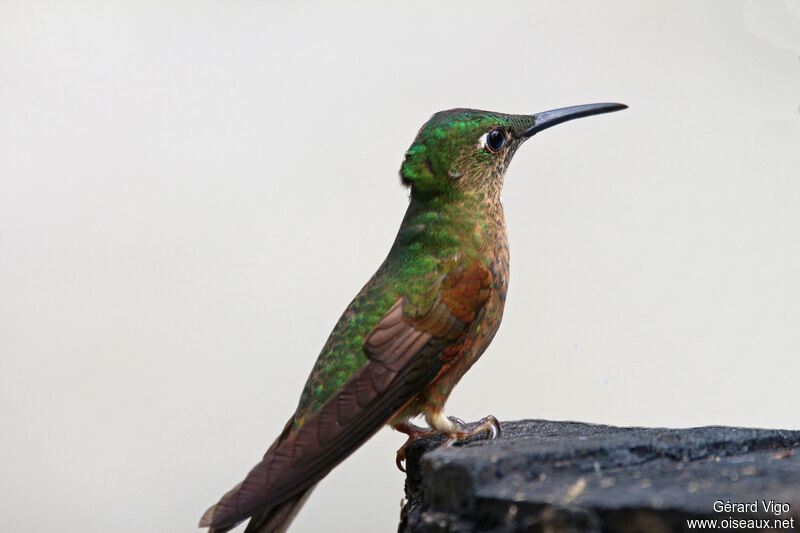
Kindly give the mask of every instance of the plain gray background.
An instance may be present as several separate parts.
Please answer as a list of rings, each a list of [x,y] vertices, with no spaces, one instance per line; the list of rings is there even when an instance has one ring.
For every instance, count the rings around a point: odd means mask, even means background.
[[[7,531],[193,531],[201,514],[254,465],[295,407],[306,376],[338,315],[385,257],[405,209],[408,196],[396,177],[404,152],[425,120],[437,110],[465,106],[522,114],[603,100],[625,102],[630,110],[564,124],[537,136],[519,151],[507,176],[504,197],[512,251],[511,284],[504,323],[494,343],[453,394],[448,411],[471,421],[491,413],[502,419],[543,418],[632,425],[683,426],[718,424],[796,428],[800,301],[800,4],[798,0],[637,2],[471,2],[319,5],[261,2],[3,2],[0,6],[0,387],[0,520]],[[292,530],[394,531],[399,514],[403,477],[394,467],[394,453],[405,438],[385,429],[323,481]]]

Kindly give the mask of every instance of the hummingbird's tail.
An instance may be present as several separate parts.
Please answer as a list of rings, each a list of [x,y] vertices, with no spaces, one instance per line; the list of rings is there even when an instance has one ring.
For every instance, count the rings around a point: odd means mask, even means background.
[[[288,528],[293,520],[316,486],[313,484],[301,492],[275,506],[253,515],[246,528],[245,533],[284,533]],[[266,456],[273,453],[280,443],[284,441],[290,433],[294,422],[294,417],[291,417],[285,426],[281,434],[273,443],[264,455]],[[231,525],[218,528],[210,527],[207,533],[224,533],[239,525],[235,523]],[[205,514],[201,520],[201,528],[205,521],[210,521],[216,506],[212,506]],[[239,488],[238,484],[231,492],[235,492]]]
[[[316,486],[315,484],[287,500],[273,507],[252,516],[246,528],[244,533],[285,533],[295,517]],[[208,533],[225,533],[237,526],[238,524],[217,528],[209,528]]]
[[[254,515],[250,520],[244,533],[284,533],[288,528],[298,512],[308,498],[310,494],[316,486],[316,484],[276,506],[263,512]]]

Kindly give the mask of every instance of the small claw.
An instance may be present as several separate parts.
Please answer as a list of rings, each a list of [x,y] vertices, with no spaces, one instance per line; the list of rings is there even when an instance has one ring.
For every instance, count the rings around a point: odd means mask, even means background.
[[[406,471],[402,463],[404,463],[406,459],[405,450],[411,443],[420,438],[432,435],[437,433],[436,431],[429,428],[420,427],[410,423],[406,422],[395,425],[393,425],[392,428],[407,435],[408,437],[406,441],[397,452],[396,457],[396,464],[399,470],[405,473]]]
[[[403,447],[402,449],[401,449],[397,451],[396,460],[396,465],[399,470],[404,473],[406,473],[406,469],[403,465],[404,460],[405,462],[405,451]]]
[[[479,421],[478,427],[482,427],[489,431],[489,436],[490,440],[495,440],[500,436],[501,432],[501,428],[498,420],[492,415],[488,415]]]
[[[467,428],[467,424],[461,419],[457,417],[453,416],[449,416],[448,418],[452,423],[456,425],[459,432],[464,432]]]

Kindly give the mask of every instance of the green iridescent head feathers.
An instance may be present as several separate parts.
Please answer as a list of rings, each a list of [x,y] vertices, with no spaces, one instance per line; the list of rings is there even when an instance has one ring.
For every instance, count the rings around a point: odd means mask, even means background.
[[[468,109],[455,109],[437,113],[422,127],[407,153],[400,171],[401,182],[412,188],[412,195],[423,197],[457,192],[499,188],[511,157],[521,142],[525,140],[524,132],[534,121],[533,116],[511,115]]]

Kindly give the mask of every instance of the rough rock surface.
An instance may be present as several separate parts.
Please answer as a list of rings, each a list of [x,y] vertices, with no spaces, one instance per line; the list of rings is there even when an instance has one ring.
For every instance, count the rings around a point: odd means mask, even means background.
[[[441,437],[422,438],[407,449],[406,503],[401,514],[400,533],[527,532],[650,532],[689,531],[688,519],[717,519],[716,527],[705,527],[707,531],[749,530],[788,531],[800,529],[800,431],[720,427],[704,427],[684,429],[644,428],[624,428],[570,422],[528,421],[502,423],[502,436],[494,442],[477,436],[463,444],[440,450]],[[714,511],[716,502],[749,505],[743,508]]]

